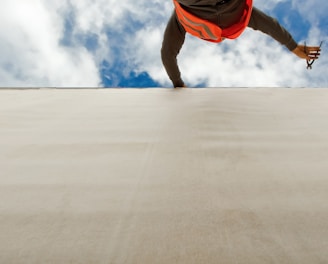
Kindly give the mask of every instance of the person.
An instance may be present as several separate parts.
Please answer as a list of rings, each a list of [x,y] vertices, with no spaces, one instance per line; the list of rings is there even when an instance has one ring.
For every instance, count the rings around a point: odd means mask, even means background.
[[[164,67],[174,87],[186,87],[180,72],[177,61],[177,57],[185,40],[185,36],[187,32],[195,36],[205,40],[218,43],[224,40],[225,38],[234,39],[240,36],[246,27],[258,30],[270,36],[283,45],[301,59],[305,59],[312,62],[318,58],[320,54],[320,47],[316,46],[309,47],[297,44],[289,32],[274,18],[269,16],[252,5],[252,0],[173,0],[175,9],[167,24],[164,34],[161,51],[161,56]]]

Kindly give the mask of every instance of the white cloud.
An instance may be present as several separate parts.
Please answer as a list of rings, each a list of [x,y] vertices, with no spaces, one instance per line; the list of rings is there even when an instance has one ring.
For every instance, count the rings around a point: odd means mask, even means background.
[[[304,18],[309,21],[310,21],[312,25],[317,26],[317,25],[321,19],[327,21],[326,16],[327,16],[328,8],[328,1],[314,0],[309,1],[303,0],[302,1],[298,0],[292,0],[292,4],[294,8],[298,10],[303,17]],[[324,30],[326,34],[328,33],[328,29],[326,27]]]
[[[160,60],[160,49],[165,26],[173,9],[173,2],[156,0],[150,2],[143,0],[136,1],[128,0],[121,1],[113,0],[66,0],[62,1],[46,0],[4,0],[0,13],[0,86],[55,86],[59,87],[76,86],[101,86],[99,68],[103,60],[108,61],[110,67],[114,67],[120,59],[127,69],[122,70],[126,74],[131,71],[141,72],[145,71],[155,80],[165,86],[171,86]],[[328,85],[325,69],[328,65],[327,56],[323,56],[315,63],[312,72],[305,69],[306,64],[278,43],[260,33],[249,29],[242,37],[235,41],[226,41],[218,46],[188,36],[178,59],[184,79],[191,87],[203,82],[210,86],[297,86],[323,87]],[[307,37],[315,44],[320,40],[327,40],[327,29],[319,27],[320,22],[326,17],[328,2],[293,0],[293,7],[301,13],[312,25]],[[97,48],[91,51],[85,48],[78,36],[87,36],[91,34],[97,35]],[[71,15],[72,23],[71,33],[73,37],[69,45],[61,45],[65,32],[65,19]],[[259,0],[254,4],[264,10],[273,9],[278,3],[288,0]],[[107,78],[111,78],[109,71]]]
[[[97,68],[91,54],[83,47],[66,48],[59,45],[63,30],[63,20],[55,11],[49,10],[44,2],[35,0],[25,1],[13,0],[9,0],[2,3],[0,14],[0,48],[1,52],[0,63],[0,86],[93,86],[98,85],[100,81]]]

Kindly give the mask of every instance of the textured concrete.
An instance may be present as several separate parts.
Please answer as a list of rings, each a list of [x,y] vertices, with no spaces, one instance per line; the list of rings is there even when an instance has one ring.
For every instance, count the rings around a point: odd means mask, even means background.
[[[328,263],[328,89],[228,89],[62,90],[0,90],[0,263],[107,263],[151,263],[260,263],[293,263],[297,264]]]

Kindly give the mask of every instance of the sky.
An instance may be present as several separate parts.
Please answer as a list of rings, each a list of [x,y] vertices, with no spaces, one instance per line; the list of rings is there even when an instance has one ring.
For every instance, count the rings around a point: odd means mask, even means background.
[[[1,0],[0,9],[0,87],[138,87],[173,87],[161,63],[160,52],[164,31],[168,20],[173,11],[173,1],[119,0]],[[178,60],[183,80],[190,87],[328,87],[328,15],[328,1],[316,0],[254,0],[254,5],[269,15],[276,18],[293,36],[298,43],[306,41],[307,45],[317,45],[323,41],[321,58],[313,64],[313,70],[307,70],[305,60],[301,60],[283,46],[265,34],[248,28],[237,40],[227,40],[219,44],[210,43],[188,35],[179,55]]]

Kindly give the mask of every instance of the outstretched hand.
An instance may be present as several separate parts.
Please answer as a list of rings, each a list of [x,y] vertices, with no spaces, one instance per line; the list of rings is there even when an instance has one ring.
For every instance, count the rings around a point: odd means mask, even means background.
[[[320,46],[312,46],[298,45],[292,52],[300,58],[308,60],[315,60],[319,58],[321,49]]]
[[[184,83],[183,86],[178,86],[173,88],[188,88]]]

